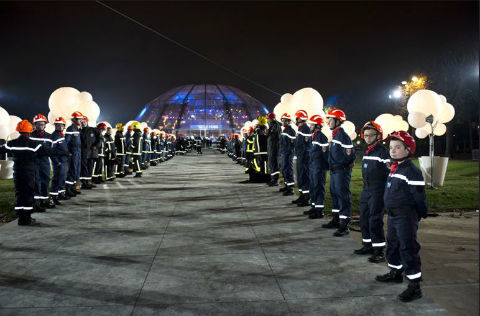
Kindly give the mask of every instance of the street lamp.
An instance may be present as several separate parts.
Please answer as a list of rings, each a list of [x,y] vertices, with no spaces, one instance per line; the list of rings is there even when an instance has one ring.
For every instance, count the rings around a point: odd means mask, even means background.
[[[413,76],[411,80],[414,82],[417,82],[419,80],[417,76]]]

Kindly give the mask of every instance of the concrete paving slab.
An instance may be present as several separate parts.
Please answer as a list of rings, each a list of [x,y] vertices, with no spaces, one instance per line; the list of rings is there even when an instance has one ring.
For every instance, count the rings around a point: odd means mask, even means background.
[[[63,316],[67,315],[72,316],[93,315],[98,316],[106,316],[111,315],[126,316],[131,315],[133,310],[133,306],[123,305],[116,306],[103,306],[81,307],[57,307],[35,308],[0,308],[0,316],[36,316],[40,315],[59,316]]]
[[[225,254],[221,255],[181,256],[157,257],[147,278],[138,302],[139,305],[147,305],[157,303],[182,303],[205,302],[263,300],[283,300],[283,297],[269,266],[263,254],[258,252],[257,254]]]

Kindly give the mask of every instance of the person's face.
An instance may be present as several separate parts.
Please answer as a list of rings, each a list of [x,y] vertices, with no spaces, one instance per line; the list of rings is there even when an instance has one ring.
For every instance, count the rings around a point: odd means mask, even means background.
[[[111,128],[107,128],[106,134],[107,133],[109,135],[113,134],[112,133],[112,129]]]
[[[55,124],[55,127],[56,131],[61,132],[64,130],[65,126],[64,124]]]
[[[376,130],[370,129],[368,129],[364,131],[364,139],[367,145],[372,145],[377,140],[378,136],[378,132]]]
[[[73,125],[79,126],[80,124],[80,119],[74,118],[76,119],[72,119],[72,124],[75,124]]]
[[[290,120],[286,119],[282,119],[282,123],[284,127],[286,127],[290,125]]]
[[[45,122],[36,122],[35,124],[35,128],[36,130],[41,132],[45,130]]]
[[[328,125],[331,130],[335,129],[335,119],[333,118],[328,118]]]
[[[83,127],[87,127],[88,125],[88,121],[84,120],[81,121],[81,126]]]
[[[390,141],[389,149],[390,147],[390,156],[394,159],[400,160],[404,158],[408,157],[409,153],[408,149],[402,141],[394,139]]]

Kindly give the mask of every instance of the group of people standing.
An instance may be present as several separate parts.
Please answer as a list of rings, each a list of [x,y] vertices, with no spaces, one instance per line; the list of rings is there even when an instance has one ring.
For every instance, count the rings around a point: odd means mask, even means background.
[[[309,210],[302,212],[311,219],[325,218],[325,189],[328,171],[330,176],[329,187],[332,201],[331,220],[321,226],[326,229],[335,229],[334,236],[341,237],[349,234],[352,210],[350,183],[356,155],[352,141],[342,127],[347,118],[343,110],[335,108],[330,110],[326,116],[327,122],[319,115],[308,116],[306,111],[300,110],[295,113],[294,123],[297,127],[297,132],[292,126],[292,117],[286,113],[281,116],[281,126],[274,113],[258,117],[258,124],[245,131],[241,143],[238,137],[231,137],[228,148],[230,156],[238,163],[244,165],[250,182],[266,182],[270,186],[278,186],[281,170],[284,185],[279,191],[285,196],[294,195],[295,182],[300,196],[291,202],[299,207],[310,206]],[[406,302],[422,297],[419,283],[422,279],[417,231],[420,218],[427,218],[427,206],[424,180],[421,172],[413,163],[411,159],[415,153],[416,146],[414,138],[406,132],[402,131],[391,133],[385,140],[389,147],[389,151],[382,143],[382,127],[374,121],[369,121],[361,128],[361,135],[367,146],[361,162],[362,166],[363,189],[359,206],[362,237],[362,247],[353,252],[358,255],[369,255],[368,260],[373,263],[387,262],[391,270],[388,274],[376,276],[378,282],[403,282],[403,273],[409,282],[408,288],[398,296],[401,300]],[[331,141],[321,130],[326,122],[332,133]],[[386,240],[384,233],[384,211],[388,214]],[[294,178],[294,157],[296,157],[296,182]]]
[[[14,162],[15,208],[18,218],[18,225],[32,225],[36,221],[30,216],[34,212],[45,212],[47,208],[54,208],[61,204],[60,200],[68,200],[80,194],[83,189],[88,190],[94,188],[98,184],[135,173],[135,177],[141,177],[143,170],[156,165],[171,158],[175,155],[175,139],[173,135],[166,136],[163,132],[157,134],[147,128],[141,129],[141,124],[136,121],[129,125],[125,134],[122,123],[117,123],[115,135],[112,128],[103,123],[99,123],[94,127],[89,125],[88,117],[77,111],[71,114],[72,124],[65,129],[67,124],[64,118],[60,117],[56,118],[54,123],[55,131],[51,134],[46,132],[45,128],[48,121],[44,115],[38,114],[33,119],[33,124],[26,120],[19,122],[16,129],[21,134],[18,138],[8,141],[4,146],[8,154],[12,156]]]

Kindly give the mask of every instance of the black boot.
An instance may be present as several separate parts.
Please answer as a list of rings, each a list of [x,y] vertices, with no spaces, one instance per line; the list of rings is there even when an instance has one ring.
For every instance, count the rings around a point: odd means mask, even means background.
[[[287,196],[294,195],[293,188],[290,186],[289,186],[287,188],[286,186],[286,190],[283,192],[283,196]]]
[[[279,189],[279,192],[283,192],[287,191],[287,186],[285,185],[284,187]]]
[[[46,211],[46,209],[42,204],[40,200],[37,200],[34,205],[34,212],[39,212],[37,213],[44,212]]]
[[[48,200],[44,200],[45,206],[47,209],[51,209],[56,207],[56,204],[50,199],[46,199]]]
[[[376,263],[385,262],[384,248],[382,247],[375,247],[377,248],[373,248],[373,254],[368,259],[369,262]]]
[[[409,302],[418,299],[422,297],[422,291],[421,291],[419,282],[410,282],[406,290],[399,294],[399,299],[403,302]]]
[[[327,223],[322,225],[323,228],[329,228],[327,229],[338,228],[339,226],[339,220],[338,213],[334,213],[331,221]]]
[[[309,215],[309,219],[314,219],[323,218],[324,216],[323,208],[315,208],[314,212],[313,213]]]
[[[337,231],[335,231],[333,235],[336,237],[341,237],[349,234],[350,230],[349,229],[349,221],[347,220],[341,220],[338,227]]]
[[[67,195],[67,192],[66,191],[59,194],[59,195],[61,198],[61,200],[69,200],[71,197]]]
[[[355,249],[353,253],[358,255],[373,254],[373,250],[374,251],[372,246],[371,243],[366,243],[361,247],[363,248]]]
[[[394,283],[402,283],[403,281],[403,270],[391,269],[389,273],[382,275],[375,276],[377,277],[374,279],[380,282],[389,283],[393,282]]]
[[[66,193],[65,192],[66,196],[67,196],[71,198],[76,196],[77,194],[76,195],[75,190],[73,186],[69,186],[68,188],[67,186]]]
[[[136,173],[134,177],[134,178],[138,178],[142,176],[142,173]]]
[[[298,207],[302,207],[309,206],[311,205],[310,200],[308,192],[307,194],[304,194],[304,198],[303,200],[298,202],[297,205]]]
[[[309,215],[315,212],[315,208],[312,204],[312,207],[310,209],[303,212],[304,215]]]
[[[92,189],[92,186],[87,182],[89,181],[83,180],[82,181],[81,189]]]
[[[23,226],[34,225],[36,221],[32,218],[30,214],[21,214],[23,215],[19,215],[18,220],[18,224],[19,226]]]
[[[59,201],[59,197],[58,195],[56,196],[51,196],[51,202],[52,200],[54,204],[57,205],[61,205],[61,202]]]
[[[290,203],[294,204],[297,204],[304,199],[304,195],[302,192],[299,197],[295,200],[294,200]]]

